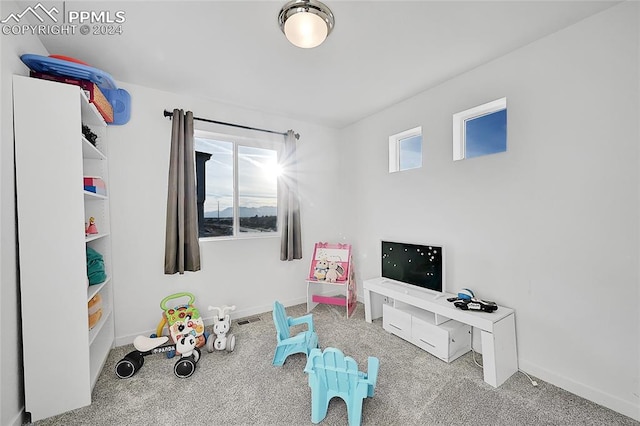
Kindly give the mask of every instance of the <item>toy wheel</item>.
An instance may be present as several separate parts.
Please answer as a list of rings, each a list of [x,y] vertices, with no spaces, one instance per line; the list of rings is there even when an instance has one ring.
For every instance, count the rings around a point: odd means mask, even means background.
[[[214,351],[214,339],[210,338],[206,340],[208,341],[207,342],[206,344],[207,350],[210,354],[211,353]]]
[[[199,360],[201,356],[201,352],[199,348],[195,347],[192,356],[194,357],[194,361],[197,363]]]
[[[166,355],[168,359],[169,359],[173,358],[176,354],[176,351],[174,350],[170,350],[169,352],[168,350]]]
[[[154,333],[150,335],[150,338],[154,338],[159,337],[155,334],[157,333]]]
[[[182,378],[188,378],[194,373],[196,366],[193,355],[188,357],[182,358],[175,363],[174,368],[174,373],[177,377]]]
[[[231,352],[234,350],[235,346],[235,336],[236,335],[232,334],[228,336],[226,351]]]
[[[144,357],[138,352],[131,352],[118,362],[115,367],[115,372],[118,377],[122,379],[130,378],[143,366],[144,362]]]
[[[119,360],[115,367],[115,372],[118,377],[122,379],[130,378],[134,375],[137,370],[134,364],[130,360],[126,359]]]

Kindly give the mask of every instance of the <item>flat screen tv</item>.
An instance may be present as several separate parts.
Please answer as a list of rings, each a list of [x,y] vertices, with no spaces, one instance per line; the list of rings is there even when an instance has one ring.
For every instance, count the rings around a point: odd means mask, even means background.
[[[382,241],[382,277],[423,288],[432,292],[441,293],[445,291],[444,288],[445,281],[444,276],[444,251],[442,246],[434,245],[423,245],[386,241]]]

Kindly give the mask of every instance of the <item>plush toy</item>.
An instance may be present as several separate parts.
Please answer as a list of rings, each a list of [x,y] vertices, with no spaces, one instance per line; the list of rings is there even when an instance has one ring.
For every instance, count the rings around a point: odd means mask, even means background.
[[[342,266],[338,262],[332,261],[328,261],[328,268],[325,276],[325,280],[331,283],[335,283],[338,279],[342,277],[344,270]]]
[[[235,336],[232,334],[227,335],[230,328],[230,315],[226,312],[235,310],[237,306],[233,305],[231,306],[223,306],[222,308],[210,306],[209,305],[208,310],[218,310],[218,315],[214,315],[214,320],[213,331],[216,336],[215,341],[209,339],[207,343],[207,348],[208,352],[212,352],[215,350],[233,352],[235,345]]]
[[[326,275],[329,268],[329,262],[325,259],[323,258],[318,260],[314,268],[314,278],[315,278],[320,281],[324,281],[326,279]]]

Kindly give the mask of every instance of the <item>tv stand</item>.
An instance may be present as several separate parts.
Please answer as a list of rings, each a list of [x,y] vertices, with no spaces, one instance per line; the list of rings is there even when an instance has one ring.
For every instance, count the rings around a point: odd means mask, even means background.
[[[471,343],[470,327],[475,327],[481,331],[484,381],[496,388],[518,370],[515,330],[515,313],[513,309],[500,306],[497,311],[491,313],[475,311],[464,311],[456,307],[445,299],[454,295],[443,295],[438,297],[421,289],[384,278],[375,278],[364,281],[365,320],[370,323],[375,319],[383,317],[383,327],[390,332],[433,354],[444,361],[450,362],[470,350]]]

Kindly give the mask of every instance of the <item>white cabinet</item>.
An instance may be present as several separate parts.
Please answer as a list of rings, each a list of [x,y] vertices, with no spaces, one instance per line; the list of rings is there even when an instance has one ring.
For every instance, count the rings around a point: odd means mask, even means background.
[[[383,304],[383,329],[406,340],[446,362],[451,362],[470,350],[471,338],[470,339],[471,327],[458,321],[450,320],[436,325],[435,315],[431,312],[420,309],[394,300],[395,307],[389,304]]]
[[[109,352],[114,345],[113,288],[111,269],[111,250],[108,197],[84,191],[83,176],[101,176],[108,186],[107,145],[106,123],[78,86],[19,76],[13,77],[16,182],[24,371],[25,409],[35,421],[90,404],[92,390]],[[107,280],[100,284],[88,286],[86,255],[88,245],[103,255]],[[99,292],[102,300],[102,315],[96,325],[89,331],[88,301]],[[88,125],[98,137],[95,147],[82,136],[82,124]],[[85,226],[89,217],[94,217],[99,233],[85,236]]]
[[[465,311],[457,308],[447,300],[447,294],[433,295],[420,288],[381,277],[363,281],[364,294],[365,321],[370,322],[382,316],[384,328],[446,361],[451,361],[470,350],[470,326],[480,330],[483,359],[483,373],[485,382],[497,388],[518,370],[515,325],[515,313],[513,309],[501,306],[494,312]]]

